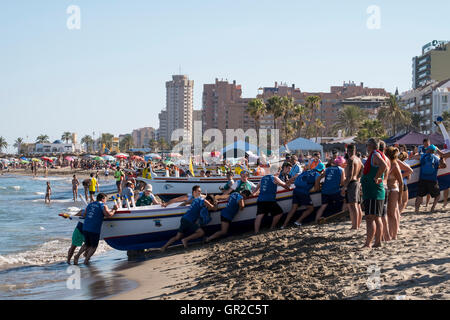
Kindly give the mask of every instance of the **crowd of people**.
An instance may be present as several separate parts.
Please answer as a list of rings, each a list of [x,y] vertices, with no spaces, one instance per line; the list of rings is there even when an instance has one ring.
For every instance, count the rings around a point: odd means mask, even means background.
[[[227,200],[227,206],[221,210],[221,225],[219,230],[204,239],[206,243],[226,235],[234,219],[245,206],[245,200],[250,197],[257,197],[257,208],[254,223],[254,232],[259,233],[263,217],[267,215],[272,217],[271,229],[277,228],[284,213],[276,198],[278,186],[290,191],[293,187],[292,206],[280,227],[287,228],[298,209],[303,206],[305,209],[297,220],[293,222],[294,226],[301,227],[304,220],[314,212],[315,207],[311,197],[312,192],[321,192],[321,202],[315,217],[315,222],[319,222],[328,206],[342,206],[341,212],[349,210],[352,230],[357,230],[361,228],[364,211],[366,222],[366,240],[363,246],[368,248],[381,246],[383,242],[397,240],[400,227],[400,219],[408,201],[408,180],[414,171],[405,161],[409,159],[416,159],[420,161],[420,174],[414,211],[419,212],[424,197],[428,196],[434,199],[429,213],[435,212],[441,189],[438,183],[437,175],[438,169],[447,167],[444,160],[450,156],[450,152],[445,154],[425,139],[422,145],[409,153],[404,146],[388,146],[382,141],[370,138],[366,144],[366,154],[358,153],[354,144],[348,145],[344,155],[333,152],[325,163],[321,161],[320,154],[315,153],[304,165],[296,155],[286,156],[286,160],[276,174],[265,174],[257,185],[248,180],[250,173],[244,170],[240,173],[240,180],[233,181],[234,173],[227,172],[227,183],[221,188],[222,194],[203,196],[200,186],[194,186],[191,194],[179,197],[165,203],[153,196],[151,185],[137,186],[136,181],[131,175],[127,175],[118,165],[114,171],[118,192],[125,199],[131,199],[134,206],[160,205],[164,207],[176,202],[189,207],[181,219],[177,234],[162,247],[160,251],[165,251],[170,245],[179,240],[186,248],[189,241],[205,236],[203,226],[208,223],[209,211],[218,211],[218,201]],[[96,220],[86,234],[87,263],[98,241],[99,232],[98,223],[105,216],[112,216],[117,209],[126,203],[116,202],[112,210],[108,209],[103,196],[97,195],[97,202],[93,198],[95,187],[91,194],[91,202],[87,208],[85,221]],[[92,175],[88,186],[94,186],[95,179]],[[74,251],[70,248],[68,262]],[[80,254],[76,255],[76,263]],[[448,195],[448,189],[443,192]],[[447,202],[445,198],[444,208]]]

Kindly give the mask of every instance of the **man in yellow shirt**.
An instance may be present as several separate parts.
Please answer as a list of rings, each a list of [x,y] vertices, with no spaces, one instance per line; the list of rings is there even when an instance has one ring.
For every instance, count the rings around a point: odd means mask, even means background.
[[[95,193],[99,186],[96,178],[95,178],[93,173],[91,173],[90,176],[91,177],[89,186],[90,202],[94,202],[95,201],[94,198]]]

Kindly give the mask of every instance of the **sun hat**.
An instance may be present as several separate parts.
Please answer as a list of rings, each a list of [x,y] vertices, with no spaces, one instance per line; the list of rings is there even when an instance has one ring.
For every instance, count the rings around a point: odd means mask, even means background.
[[[338,156],[334,161],[335,164],[339,166],[343,165],[343,163],[344,165],[346,161],[344,157],[340,156]]]
[[[151,185],[147,185],[144,190],[144,191],[148,191],[152,192],[152,186]]]

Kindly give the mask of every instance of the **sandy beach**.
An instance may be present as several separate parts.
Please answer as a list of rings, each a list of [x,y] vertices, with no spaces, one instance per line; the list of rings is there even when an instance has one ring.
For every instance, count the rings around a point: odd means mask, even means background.
[[[365,300],[378,299],[404,300],[417,299],[450,299],[450,251],[448,226],[450,222],[450,210],[441,210],[443,204],[438,204],[438,212],[431,214],[423,212],[416,214],[410,205],[402,216],[399,240],[384,243],[383,248],[361,249],[365,240],[365,220],[361,229],[357,231],[350,231],[350,223],[347,218],[324,225],[312,225],[284,230],[266,231],[258,235],[249,234],[236,237],[231,237],[206,245],[194,244],[189,249],[171,248],[165,254],[155,253],[153,258],[138,263],[133,267],[119,272],[121,276],[138,282],[139,286],[134,290],[114,296],[110,299],[190,299],[194,300],[229,299],[237,300],[252,299],[295,299],[361,299]]]

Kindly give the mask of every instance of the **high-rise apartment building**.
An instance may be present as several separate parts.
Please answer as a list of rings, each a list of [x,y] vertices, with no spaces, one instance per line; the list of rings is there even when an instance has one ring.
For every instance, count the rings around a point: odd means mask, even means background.
[[[172,132],[178,129],[184,129],[183,140],[190,143],[192,138],[193,112],[193,97],[194,81],[189,79],[187,75],[173,75],[172,80],[166,82],[166,109],[159,114],[160,125],[159,132],[159,138],[162,138],[169,142],[171,141]]]
[[[448,41],[439,41],[435,40],[422,47],[422,56],[417,56],[413,58],[412,67],[412,88],[416,89],[424,86],[430,84],[432,80],[439,82],[444,80],[450,78],[450,46]]]

